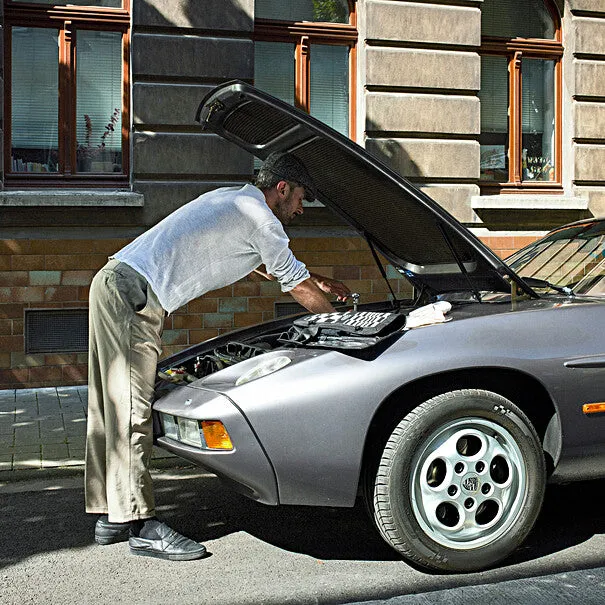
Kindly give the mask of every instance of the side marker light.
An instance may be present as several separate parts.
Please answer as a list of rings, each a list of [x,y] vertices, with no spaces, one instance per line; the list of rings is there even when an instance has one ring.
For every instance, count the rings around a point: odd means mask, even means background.
[[[211,449],[226,450],[234,450],[233,445],[229,435],[223,423],[219,421],[202,421],[201,424],[203,433],[207,448]]]
[[[598,403],[594,403],[584,404],[582,408],[583,413],[587,415],[601,413],[605,413],[605,402],[600,402]]]

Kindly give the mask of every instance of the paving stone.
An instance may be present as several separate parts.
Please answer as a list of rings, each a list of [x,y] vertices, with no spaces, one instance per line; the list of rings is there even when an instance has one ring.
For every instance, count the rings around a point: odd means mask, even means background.
[[[0,454],[0,470],[12,470],[12,463],[13,457],[12,455],[4,454]]]
[[[5,400],[0,400],[0,413],[14,413],[16,406],[14,399],[11,401],[12,400],[3,399]]]
[[[88,403],[88,387],[79,387],[77,390],[78,393],[82,402],[86,407]]]
[[[13,402],[14,404],[16,397],[15,391],[14,389],[11,389],[7,390],[0,390],[0,403]]]
[[[37,410],[39,415],[57,415],[61,413],[61,408],[57,401],[53,403],[42,403],[38,404]]]
[[[36,419],[26,418],[22,418],[16,417],[14,421],[14,426],[15,430],[19,430],[20,432],[24,433],[28,431],[38,431],[38,422]]]
[[[70,459],[74,459],[81,460],[83,464],[84,463],[85,457],[85,449],[81,448],[76,448],[72,449],[72,447],[68,445],[69,451],[69,457]]]
[[[40,435],[39,430],[38,423],[33,424],[29,424],[25,426],[21,426],[17,425],[15,428],[15,432],[14,437],[15,441],[15,445],[37,444],[40,443]]]
[[[41,444],[29,444],[27,445],[15,445],[9,448],[8,447],[8,452],[12,454],[25,454],[40,453]]]
[[[20,406],[15,409],[15,416],[17,420],[22,419],[30,420],[31,419],[36,418],[40,415],[38,411],[37,406],[33,405],[35,406],[27,408],[26,407]]]
[[[67,435],[74,435],[74,436],[86,433],[86,420],[83,416],[77,417],[64,417],[64,423],[65,431]]]
[[[55,432],[42,432],[40,438],[39,442],[42,444],[55,445],[67,445],[67,438],[66,434],[62,431],[57,431]]]
[[[18,410],[15,414],[15,422],[24,425],[24,424],[36,422],[47,418],[51,416],[55,416],[57,414],[46,414],[40,415],[37,411],[33,410],[29,411],[23,410]]]
[[[0,416],[0,435],[13,435],[14,431],[14,417],[10,416],[11,417],[4,417]]]
[[[28,399],[36,401],[38,389],[16,389],[10,391],[17,402]]]
[[[50,470],[62,467],[84,466],[85,458],[88,386],[39,389],[0,390],[0,471],[12,471],[42,469]],[[178,459],[175,455],[154,446],[151,459],[157,460]]]
[[[44,444],[42,447],[42,459],[47,460],[59,458],[61,459],[68,458],[69,456],[68,446],[65,444]]]
[[[17,470],[20,469],[26,469],[41,468],[41,461],[40,454],[18,454],[16,453],[13,458],[13,469]]]
[[[49,397],[58,397],[57,392],[57,387],[43,387],[35,389],[30,389],[35,393],[38,398]]]
[[[4,435],[0,433],[0,455],[4,453],[4,451],[12,447],[14,443],[14,434]]]
[[[86,445],[86,439],[85,435],[81,435],[83,436],[67,437],[66,441],[70,451],[75,450],[84,450]]]

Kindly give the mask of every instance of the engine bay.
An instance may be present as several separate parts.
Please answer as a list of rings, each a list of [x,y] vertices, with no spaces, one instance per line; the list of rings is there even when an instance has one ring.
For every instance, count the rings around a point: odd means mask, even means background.
[[[299,316],[289,319],[278,320],[213,339],[190,348],[182,353],[165,360],[165,364],[159,368],[158,377],[162,383],[190,383],[215,373],[227,367],[281,348],[311,347],[333,350],[364,359],[371,359],[407,330],[449,321],[452,317],[445,317],[452,307],[451,303],[442,300],[421,307],[392,310],[359,310],[355,308],[344,311]]]
[[[183,360],[175,367],[161,367],[157,376],[163,381],[174,383],[194,381],[251,358],[259,356],[278,348],[311,347],[334,349],[350,353],[368,350],[401,330],[406,323],[406,316],[401,312],[363,311],[350,311],[307,315],[293,319],[285,330],[273,331],[269,330],[265,333],[249,338],[227,340],[212,348],[205,349]]]

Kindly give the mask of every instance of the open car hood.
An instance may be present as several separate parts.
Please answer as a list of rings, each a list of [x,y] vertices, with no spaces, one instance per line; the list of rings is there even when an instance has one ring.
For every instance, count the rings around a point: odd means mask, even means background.
[[[317,198],[349,223],[406,276],[415,287],[424,287],[434,294],[456,291],[493,291],[510,292],[510,280],[516,281],[521,289],[532,296],[537,296],[501,259],[432,199],[354,142],[307,114],[246,83],[234,80],[219,86],[209,93],[200,104],[196,117],[204,130],[211,131],[243,148],[262,160],[274,151],[287,151],[301,159],[311,174],[317,189]]]

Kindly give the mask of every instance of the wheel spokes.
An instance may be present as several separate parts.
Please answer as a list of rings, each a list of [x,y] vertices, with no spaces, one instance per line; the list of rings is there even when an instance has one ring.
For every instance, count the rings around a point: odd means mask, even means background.
[[[447,546],[458,548],[474,548],[495,539],[513,523],[519,512],[526,483],[524,467],[520,450],[508,431],[495,423],[479,418],[457,420],[441,427],[427,439],[416,463],[412,475],[412,505],[418,521],[435,541]]]

